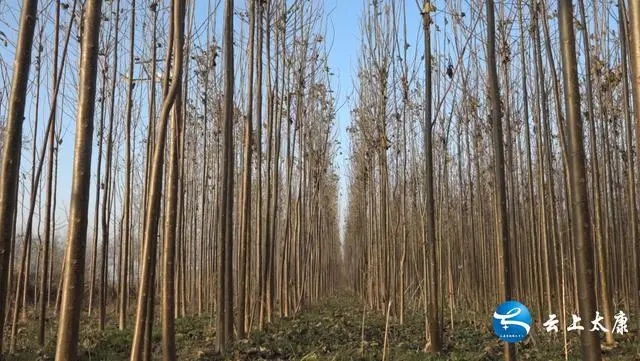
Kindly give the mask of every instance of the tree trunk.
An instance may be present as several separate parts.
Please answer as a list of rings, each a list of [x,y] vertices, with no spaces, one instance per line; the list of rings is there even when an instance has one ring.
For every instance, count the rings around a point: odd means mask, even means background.
[[[119,33],[120,11],[120,0],[116,0],[116,5],[115,28],[115,34],[113,46],[113,59],[111,85],[111,93],[109,117],[109,130],[107,138],[106,163],[105,166],[105,195],[102,207],[102,242],[100,292],[99,329],[104,330],[106,322],[106,308],[108,288],[108,258],[111,210],[108,202],[113,195],[112,180],[113,135],[113,128],[115,119],[115,104],[116,80],[118,73],[118,53]]]
[[[573,4],[567,0],[559,0],[559,23],[561,42],[563,77],[565,88],[565,99],[568,127],[569,143],[570,187],[572,191],[572,197],[573,233],[575,237],[575,249],[577,261],[576,274],[580,291],[579,298],[580,312],[584,315],[595,315],[596,307],[596,300],[593,275],[593,251],[586,179],[583,137],[583,128],[580,110],[580,99],[573,22]],[[598,334],[593,332],[581,332],[583,360],[592,361],[601,361],[599,338]]]
[[[634,0],[630,0],[628,13],[629,21],[629,26],[630,42],[629,53],[631,61],[631,88],[633,91],[633,99],[636,130],[636,149],[637,159],[640,158],[640,1]],[[640,281],[640,267],[637,260],[640,260],[640,241],[637,237],[632,244],[635,256],[635,279]],[[636,314],[640,315],[640,287],[637,282],[635,286],[636,291],[633,296],[635,301],[636,310]],[[640,329],[640,318],[638,318],[638,326]]]
[[[491,118],[494,164],[496,214],[496,235],[498,246],[498,256],[500,269],[500,288],[502,301],[510,300],[512,296],[511,279],[510,244],[508,225],[508,219],[506,201],[504,155],[501,102],[500,98],[496,62],[495,33],[495,12],[493,0],[487,0],[486,4],[487,18],[487,58],[490,102],[491,106]],[[511,343],[504,343],[505,360],[511,361],[516,359],[515,345]]]
[[[181,85],[180,83],[176,98],[171,127],[171,145],[169,157],[169,162],[167,192],[167,198],[164,222],[164,252],[163,269],[164,279],[162,293],[162,319],[163,325],[162,329],[163,357],[164,361],[171,361],[176,360],[175,329],[174,323],[175,311],[175,258],[176,228],[178,197],[179,167],[179,158],[183,155],[179,154],[182,123],[182,106]],[[181,1],[179,11],[180,13],[184,12],[184,1]]]
[[[55,361],[76,360],[77,354],[80,314],[84,285],[85,256],[89,198],[90,192],[90,178],[93,126],[95,103],[97,67],[101,10],[102,0],[88,0],[84,6],[84,18],[81,56],[78,106],[76,128],[76,139],[72,187],[70,206],[70,218],[67,243],[68,255],[66,262],[65,276],[56,348]]]
[[[163,161],[167,127],[169,115],[175,101],[182,78],[184,30],[184,13],[179,9],[184,9],[183,0],[173,0],[172,5],[172,34],[174,38],[171,42],[172,47],[168,47],[167,59],[171,59],[170,53],[175,45],[174,72],[170,86],[163,101],[162,108],[156,129],[157,131],[152,160],[148,192],[149,197],[145,215],[143,245],[143,262],[138,295],[136,319],[130,361],[142,361],[146,334],[151,335],[147,322],[153,310],[153,297],[155,265],[155,257],[157,250],[157,240],[160,212],[162,185]],[[168,79],[169,67],[164,79]]]
[[[51,239],[51,229],[54,222],[51,218],[52,214],[52,205],[54,158],[55,124],[57,101],[57,97],[53,98],[52,113],[53,111],[52,124],[49,133],[49,153],[47,171],[45,210],[45,238],[43,246],[42,269],[42,276],[40,285],[39,306],[39,314],[38,343],[40,347],[44,347],[45,335],[45,323],[48,293],[50,292],[48,285],[49,271],[48,264]],[[53,81],[52,85],[54,92],[58,82],[57,75],[59,29],[60,5],[58,2],[56,6],[55,25],[56,29],[54,39],[54,43]]]
[[[233,254],[233,165],[234,161],[233,140],[233,124],[234,104],[233,100],[234,84],[233,22],[234,0],[225,0],[224,20],[223,53],[225,74],[224,79],[223,134],[224,143],[223,156],[222,187],[220,195],[220,211],[218,237],[218,283],[217,316],[216,348],[223,354],[228,350],[233,339],[233,276],[232,272]]]
[[[238,282],[238,310],[236,324],[239,339],[244,339],[247,325],[247,290],[246,286],[250,281],[250,269],[251,223],[251,195],[252,158],[253,116],[253,88],[254,66],[254,49],[255,17],[256,1],[251,0],[249,4],[249,32],[247,69],[248,73],[247,84],[247,95],[246,99],[247,103],[245,127],[244,134],[244,157],[241,201],[241,211],[239,219],[240,227],[240,251]]]
[[[425,50],[425,91],[426,97],[425,101],[424,128],[425,178],[424,186],[426,211],[425,229],[426,231],[425,240],[428,250],[428,257],[425,251],[424,256],[426,260],[427,256],[429,261],[429,292],[427,310],[428,327],[430,339],[430,343],[429,350],[438,353],[442,348],[441,331],[438,319],[438,295],[439,291],[437,270],[435,222],[433,174],[434,174],[433,163],[432,129],[434,122],[432,118],[432,83],[431,76],[432,70],[431,47],[431,18],[430,14],[432,5],[426,0],[423,7],[423,27],[425,34],[424,46]]]
[[[136,4],[135,0],[131,0],[131,4],[132,8],[130,24],[130,50],[127,95],[126,115],[125,124],[126,147],[125,152],[125,185],[123,207],[123,238],[124,236],[123,246],[120,251],[122,255],[119,288],[119,310],[118,327],[121,331],[126,328],[127,312],[127,297],[129,290],[128,284],[129,270],[129,254],[131,227],[130,215],[131,207],[131,175],[132,171],[131,150],[131,124],[133,101],[134,52]]]
[[[21,154],[22,138],[22,131],[27,90],[31,60],[31,55],[37,12],[37,0],[23,0],[20,18],[19,35],[17,43],[13,74],[12,88],[10,93],[8,115],[3,136],[2,171],[0,175],[0,295],[4,295],[0,298],[0,340],[3,340],[5,305],[6,300],[4,296],[7,292],[9,260],[11,244],[11,234],[12,222],[16,208],[16,204],[18,189],[18,179],[20,167],[20,157],[16,158],[16,154]],[[2,342],[0,342],[0,358],[2,354]]]

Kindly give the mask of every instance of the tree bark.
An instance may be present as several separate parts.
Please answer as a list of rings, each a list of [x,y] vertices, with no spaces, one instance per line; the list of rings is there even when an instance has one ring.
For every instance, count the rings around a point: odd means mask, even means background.
[[[424,46],[425,50],[425,103],[424,126],[425,180],[424,186],[426,211],[425,228],[426,232],[425,245],[428,249],[429,273],[429,287],[430,295],[424,295],[428,297],[427,314],[430,343],[429,350],[435,352],[440,352],[442,348],[441,331],[439,324],[438,311],[439,290],[438,281],[436,247],[433,175],[434,174],[433,161],[432,129],[434,122],[432,118],[432,85],[431,32],[430,28],[431,22],[431,5],[429,1],[425,0],[422,12],[423,27],[425,34]],[[423,257],[427,258],[426,251]]]
[[[504,153],[501,105],[496,64],[495,29],[495,12],[493,0],[487,0],[486,4],[487,18],[487,58],[490,102],[491,108],[491,119],[494,165],[496,216],[496,235],[498,246],[498,256],[500,269],[500,289],[502,301],[510,300],[512,295],[511,278],[510,245],[506,199],[504,159]],[[511,343],[504,343],[505,360],[511,361],[516,359],[515,345]]]
[[[175,311],[175,260],[176,228],[178,197],[179,167],[179,159],[183,155],[179,153],[180,145],[182,122],[182,109],[181,84],[177,93],[171,126],[171,146],[169,156],[169,162],[167,192],[167,199],[164,222],[164,249],[163,270],[164,278],[162,294],[162,320],[163,324],[162,331],[163,357],[164,361],[171,361],[176,360],[175,329],[174,323]],[[179,12],[184,11],[184,2],[181,2]]]
[[[66,261],[65,276],[55,358],[58,361],[75,360],[77,356],[78,339],[80,315],[84,285],[85,256],[89,198],[90,192],[90,178],[93,126],[95,103],[97,68],[101,10],[102,0],[87,0],[84,6],[84,17],[80,71],[79,94],[76,129],[76,141],[74,157],[72,188],[70,206],[70,220],[67,240],[68,254]]]
[[[126,145],[125,154],[125,185],[123,207],[123,238],[124,236],[123,246],[120,251],[122,255],[119,289],[119,310],[118,327],[121,331],[126,328],[127,314],[127,301],[129,289],[128,283],[129,271],[129,252],[131,228],[131,217],[130,213],[131,209],[131,175],[132,171],[131,150],[131,123],[133,103],[134,50],[135,30],[136,2],[132,0],[131,3],[132,8],[130,24],[130,53],[129,61],[130,65],[128,75],[127,98],[125,126]]]
[[[636,146],[637,162],[640,157],[640,64],[640,1],[636,0],[629,0],[629,12],[628,10],[630,42],[629,53],[631,61],[631,88],[633,91],[633,103],[636,132]],[[636,238],[633,246],[635,257],[636,270],[635,279],[640,281],[640,266],[637,264],[640,259],[640,240]],[[640,287],[637,282],[635,287],[636,291],[634,295],[636,310],[636,314],[640,314]],[[638,318],[638,326],[640,329],[640,318]]]
[[[143,245],[143,262],[138,294],[136,321],[135,326],[130,359],[134,361],[142,360],[146,333],[151,334],[147,326],[148,319],[153,307],[153,302],[149,302],[153,296],[155,263],[155,256],[157,249],[157,240],[160,212],[162,185],[163,157],[165,148],[166,132],[169,114],[173,106],[182,80],[184,29],[184,10],[184,0],[172,0],[172,17],[173,39],[172,44],[175,48],[174,71],[170,86],[163,101],[162,108],[156,129],[157,133],[154,147],[148,191],[149,197],[145,215]],[[170,70],[167,66],[166,80]],[[171,46],[166,50],[171,53]]]
[[[226,0],[224,14],[224,34],[223,38],[224,78],[223,131],[223,155],[222,186],[220,196],[220,211],[218,237],[218,286],[216,346],[218,351],[225,355],[233,339],[233,276],[232,272],[233,254],[233,181],[234,174],[233,169],[234,158],[233,143],[233,124],[234,104],[233,100],[234,84],[233,14],[234,0]]]
[[[578,279],[580,312],[584,315],[590,317],[596,313],[596,298],[594,286],[593,249],[586,179],[583,133],[583,127],[580,110],[580,100],[574,32],[573,27],[573,6],[570,0],[559,0],[559,25],[560,31],[563,77],[565,88],[565,101],[568,126],[569,144],[570,187],[573,191],[572,196],[573,233],[575,237],[575,250],[577,261],[576,275]],[[581,332],[583,361],[601,361],[599,337],[597,333],[591,332]]]
[[[253,116],[253,89],[254,67],[254,49],[255,17],[256,1],[250,0],[249,7],[249,32],[247,69],[248,73],[247,84],[247,102],[246,117],[244,135],[244,157],[241,200],[240,227],[240,251],[238,282],[238,311],[236,323],[239,338],[244,339],[247,325],[246,319],[247,305],[247,290],[246,286],[250,281],[250,272],[249,263],[251,240],[251,195],[252,158]]]
[[[4,295],[0,298],[0,340],[2,340],[4,331],[5,297],[7,291],[9,260],[11,244],[11,234],[12,222],[16,208],[18,188],[18,180],[20,165],[20,157],[15,154],[21,154],[22,138],[22,131],[29,74],[31,63],[31,56],[37,11],[37,0],[23,0],[20,18],[19,33],[14,64],[13,78],[9,101],[8,115],[3,136],[2,171],[0,175],[0,295]],[[2,357],[2,342],[0,341],[0,360]]]

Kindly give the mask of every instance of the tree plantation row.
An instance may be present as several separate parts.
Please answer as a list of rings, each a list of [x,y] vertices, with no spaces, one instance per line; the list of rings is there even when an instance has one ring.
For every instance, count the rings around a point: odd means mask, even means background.
[[[415,4],[411,1],[370,1],[365,4],[360,28],[361,38],[351,122],[351,163],[344,249],[349,284],[371,308],[389,312],[402,323],[407,309],[424,310],[426,349],[437,352],[443,350],[443,328],[455,332],[461,311],[476,311],[488,321],[498,305],[506,300],[520,300],[532,311],[535,325],[544,333],[543,322],[556,314],[565,355],[557,354],[557,360],[569,356],[567,329],[572,323],[571,314],[580,315],[586,330],[598,311],[607,330],[613,330],[614,315],[624,309],[637,331],[640,322],[637,178],[640,125],[640,1],[465,1],[451,0]],[[601,360],[601,342],[608,348],[616,343],[613,333],[581,332],[582,360]],[[516,360],[515,344],[505,344],[504,360]],[[412,19],[420,18],[423,29],[412,29]]]
[[[424,352],[442,354],[456,348],[443,333],[456,331],[467,314],[487,323],[499,303],[516,299],[530,307],[537,329],[552,315],[557,315],[564,353],[557,358],[569,358],[569,315],[580,314],[585,324],[599,314],[606,329],[613,330],[614,317],[621,309],[630,314],[631,332],[640,332],[640,279],[636,174],[640,144],[640,0],[517,0],[497,3],[492,0],[361,0],[361,13],[352,14],[356,34],[349,34],[351,24],[334,22],[330,2],[310,0],[108,0],[0,1],[0,145],[0,356],[15,354],[24,324],[37,323],[37,344],[44,349],[55,326],[55,360],[77,360],[81,326],[105,331],[110,324],[131,332],[130,361],[154,359],[153,328],[161,327],[162,359],[176,361],[176,320],[188,317],[210,318],[215,324],[215,349],[221,356],[231,355],[237,340],[339,292],[353,292],[364,302],[365,310],[372,309],[402,324],[411,312],[424,316]],[[340,95],[330,52],[347,57],[344,47],[333,48],[337,37],[356,36],[360,45],[351,70],[352,92]],[[601,345],[617,347],[613,333],[580,332],[582,360],[601,360]],[[516,360],[516,344],[504,343],[503,359]],[[343,108],[350,120],[345,130],[338,123]]]
[[[224,354],[234,338],[244,338],[248,329],[261,329],[277,317],[293,315],[303,306],[336,291],[341,263],[338,227],[338,179],[333,165],[335,112],[325,43],[326,15],[322,2],[296,1],[251,1],[234,8],[234,2],[156,1],[137,0],[49,2],[31,0],[0,6],[20,13],[19,27],[10,41],[16,49],[12,80],[5,79],[1,94],[3,162],[1,177],[0,283],[3,353],[14,353],[21,325],[31,316],[39,322],[38,344],[45,346],[45,329],[52,318],[58,318],[56,360],[76,359],[80,318],[89,317],[101,331],[109,323],[133,330],[131,360],[151,360],[154,317],[162,318],[162,354],[166,360],[176,359],[174,320],[189,315],[216,315],[216,346]],[[65,192],[69,196],[68,213],[61,217],[56,204]],[[75,143],[72,158],[62,159],[65,143]]]

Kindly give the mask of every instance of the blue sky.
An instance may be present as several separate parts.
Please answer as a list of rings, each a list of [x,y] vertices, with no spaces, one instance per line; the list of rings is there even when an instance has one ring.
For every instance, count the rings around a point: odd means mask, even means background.
[[[328,41],[332,45],[329,57],[330,66],[335,74],[333,84],[337,84],[338,99],[337,101],[339,109],[337,113],[336,125],[337,137],[340,143],[335,162],[340,180],[340,202],[342,223],[344,219],[348,198],[349,170],[349,148],[350,140],[346,130],[351,121],[350,114],[354,98],[354,88],[356,79],[361,36],[360,31],[361,20],[364,9],[364,2],[369,0],[327,0],[325,7],[328,14]],[[413,42],[416,38],[416,32],[419,31],[421,19],[414,0],[407,0],[407,17],[408,37],[411,44],[415,50]]]
[[[338,104],[338,109],[336,123],[337,136],[340,143],[335,163],[340,180],[340,192],[341,224],[345,215],[348,189],[349,149],[349,139],[346,129],[350,122],[350,112],[351,106],[349,99],[353,92],[354,74],[356,70],[360,39],[360,20],[362,5],[362,0],[329,0],[327,6],[330,17],[328,23],[328,36],[333,44],[329,57],[330,64],[335,75],[334,83],[337,84]]]
[[[349,139],[346,130],[350,122],[350,110],[352,105],[349,99],[353,92],[360,42],[360,22],[363,5],[365,0],[325,0],[323,4],[326,14],[327,42],[330,46],[329,65],[334,75],[332,82],[337,99],[336,137],[340,143],[334,163],[340,177],[340,206],[343,210],[346,204],[349,164]],[[62,135],[63,139],[59,155],[57,219],[56,223],[59,228],[58,239],[63,240],[66,229],[71,182],[75,126],[75,105],[76,95],[73,90],[77,73],[73,70],[77,65],[77,42],[72,41],[66,71],[66,80],[69,84],[68,90],[60,90],[65,99],[58,104],[64,108]],[[0,45],[0,85],[10,83],[18,19],[20,6],[18,0],[0,3],[0,10],[4,15],[0,17],[0,31],[7,35],[9,42],[6,47]],[[25,149],[22,155],[22,171],[30,174],[32,138],[32,121],[35,115],[34,96],[35,92],[31,92],[27,104],[26,118],[23,137]],[[42,87],[48,90],[41,95],[38,134],[38,149],[41,147],[46,120],[50,107],[50,87],[52,70],[50,64],[44,64],[42,70]],[[407,0],[408,39],[415,41],[419,26],[420,17],[414,1]],[[197,0],[196,27],[203,20],[207,13],[207,0]],[[43,34],[44,52],[51,52],[53,37],[46,28]],[[93,142],[92,183],[95,183],[98,149],[97,142]],[[53,17],[53,7],[47,4],[45,8],[40,8],[40,17]],[[94,194],[91,194],[89,234],[93,232],[93,220]],[[123,76],[128,58],[125,53],[121,58],[119,74]],[[146,11],[146,0],[137,0],[139,11]],[[126,0],[122,0],[121,7],[128,13],[130,3]],[[237,0],[235,5],[238,10],[245,8],[245,1]],[[96,109],[94,133],[98,130],[99,109]],[[115,112],[122,112],[124,104],[118,99]],[[137,42],[141,41],[142,31],[139,26],[136,33]],[[62,17],[62,23],[66,23],[68,19],[68,11]],[[219,34],[223,21],[218,21],[216,25]],[[35,79],[35,66],[31,65],[32,79]],[[222,15],[222,1],[218,10],[218,18]],[[0,108],[0,116],[6,114],[6,108]],[[120,84],[124,90],[124,80],[119,79]],[[33,224],[37,226],[38,212],[36,209],[36,220]],[[44,59],[51,59],[50,53],[45,55]],[[43,180],[46,173],[46,162],[43,171]],[[127,47],[127,40],[119,45]],[[146,118],[146,110],[139,117]],[[103,33],[108,28],[103,22]],[[121,28],[122,34],[129,31]],[[38,31],[36,31],[36,43],[38,40]],[[213,5],[220,0],[212,0]],[[19,225],[22,216],[19,212]],[[236,28],[240,25],[236,19]],[[128,20],[122,26],[127,27]],[[136,69],[136,75],[141,70]],[[7,107],[4,103],[0,107]]]
[[[346,130],[350,122],[350,111],[353,105],[348,99],[353,93],[357,65],[360,47],[360,22],[364,4],[373,0],[312,0],[316,4],[323,4],[326,13],[327,43],[331,45],[329,56],[329,65],[334,75],[332,82],[336,96],[337,117],[335,131],[340,145],[334,163],[340,177],[340,206],[344,210],[347,199],[347,187],[349,180],[349,138]],[[63,139],[59,155],[57,224],[60,228],[59,239],[64,237],[70,192],[75,128],[75,105],[76,95],[74,90],[77,73],[77,43],[73,40],[69,50],[69,59],[65,74],[65,81],[70,85],[60,91],[64,99],[59,102],[60,109],[64,108],[62,135]],[[6,35],[7,45],[3,44],[4,38],[0,35],[0,87],[10,84],[20,6],[20,0],[0,1],[0,31]],[[454,45],[447,45],[446,37],[451,35],[445,19],[448,11],[464,11],[469,15],[479,12],[482,16],[482,1],[462,1],[462,9],[456,9],[453,2],[436,1],[439,7],[434,14],[433,50],[440,56],[441,64],[446,62],[446,56],[456,58]],[[417,57],[410,54],[410,58],[420,62],[422,34],[420,23],[421,19],[415,0],[406,0],[407,11],[408,41],[412,51],[418,52]],[[22,171],[30,172],[33,120],[35,113],[33,90],[28,96],[23,138]],[[38,134],[38,148],[42,142],[44,129],[44,122],[49,112],[51,80],[51,64],[43,64],[42,87],[48,90],[41,95]],[[45,59],[50,63],[53,38],[50,31],[44,31],[43,36]],[[196,27],[202,23],[207,13],[207,0],[197,0]],[[485,31],[481,20],[472,40],[481,51]],[[125,54],[120,61],[119,92],[125,88],[123,75],[129,58]],[[40,7],[45,2],[46,8],[39,9],[41,18],[54,16],[50,1],[39,2]],[[98,147],[95,142],[93,151],[92,182],[95,183]],[[139,51],[142,46],[143,30],[139,26],[136,33]],[[245,0],[235,0],[236,10],[244,10],[246,6]],[[123,112],[122,96],[117,96],[116,112]],[[147,0],[137,0],[139,11],[146,11]],[[0,118],[6,115],[6,103],[3,99],[0,103]],[[220,4],[217,14],[219,20],[223,9],[223,0],[210,0]],[[121,0],[123,10],[129,11],[129,0]],[[134,114],[134,118],[139,117],[144,123],[147,111],[143,110],[140,115]],[[222,21],[218,20],[216,25],[218,38],[222,27]],[[99,112],[97,108],[94,135],[97,131]],[[89,222],[89,234],[93,233],[93,217]],[[68,22],[68,11],[63,15],[62,23]],[[31,67],[31,79],[35,79],[35,66]],[[92,193],[90,208],[92,215],[94,197]],[[128,41],[121,41],[120,47],[126,48]],[[467,26],[471,25],[468,16],[463,20]],[[434,73],[434,81],[444,78]],[[107,24],[103,22],[103,32],[107,31]],[[139,141],[142,136],[140,128],[137,135]],[[241,22],[236,18],[236,31]],[[241,85],[238,79],[236,86],[239,91]],[[440,72],[442,67],[436,67],[435,73]],[[477,60],[482,62],[482,51]],[[244,53],[236,51],[236,57]],[[403,3],[397,0],[398,8]],[[136,77],[141,71],[136,68]],[[166,36],[163,29],[160,36]],[[129,30],[122,29],[123,34]],[[32,82],[31,89],[36,86]]]

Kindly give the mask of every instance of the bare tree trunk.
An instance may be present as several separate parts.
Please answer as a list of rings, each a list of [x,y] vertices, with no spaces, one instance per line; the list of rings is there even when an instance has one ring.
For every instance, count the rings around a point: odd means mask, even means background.
[[[31,60],[31,55],[37,11],[37,0],[23,0],[20,18],[19,37],[17,42],[12,85],[9,101],[8,115],[3,136],[2,171],[0,175],[0,295],[4,295],[0,298],[0,359],[2,354],[2,343],[4,330],[5,298],[7,291],[9,260],[11,244],[11,234],[12,222],[16,208],[16,204],[18,189],[18,180],[20,165],[20,155],[16,160],[16,154],[21,154],[22,138],[22,131],[27,90]]]
[[[527,191],[529,200],[528,205],[528,215],[530,226],[531,237],[533,245],[539,244],[538,231],[536,221],[535,202],[533,175],[530,126],[529,121],[528,85],[527,68],[526,64],[529,57],[525,57],[525,43],[524,30],[525,24],[523,20],[523,8],[522,0],[518,1],[518,11],[520,31],[520,50],[522,69],[523,112],[525,129],[526,147],[527,175]],[[539,302],[539,312],[542,312],[542,302]],[[538,252],[538,248],[532,247],[533,252]],[[541,293],[539,289],[538,294]]]
[[[98,155],[96,186],[95,192],[96,196],[94,212],[94,228],[90,275],[90,281],[88,307],[88,315],[91,316],[93,308],[93,302],[95,294],[94,290],[97,270],[98,244],[98,240],[100,223],[100,200],[101,180],[102,158],[104,138],[104,110],[106,90],[106,83],[107,63],[105,58],[104,66],[105,66],[102,72],[102,82],[99,100],[100,104],[100,117],[98,133]],[[106,200],[106,192],[105,194],[105,202]]]
[[[70,206],[70,218],[67,245],[68,249],[68,256],[66,260],[65,278],[57,340],[55,360],[59,361],[72,360],[76,359],[80,314],[84,285],[85,256],[89,198],[90,192],[90,178],[93,126],[95,103],[98,51],[102,0],[87,0],[84,6],[84,17],[80,71],[79,94],[76,128],[76,139],[74,163],[74,170]]]
[[[262,213],[262,130],[262,92],[263,62],[262,58],[263,50],[263,41],[264,33],[263,24],[264,2],[259,0],[256,5],[257,11],[256,15],[257,25],[257,43],[255,91],[256,129],[256,138],[255,142],[256,152],[256,192],[257,196],[256,213],[256,252],[257,294],[256,294],[258,318],[258,329],[262,330],[264,323],[264,285],[266,277],[264,266],[265,265],[263,248],[262,229],[263,220]]]
[[[633,99],[636,128],[636,150],[637,158],[640,158],[640,1],[634,0],[630,0],[628,13],[629,19],[629,26],[630,42],[629,53],[631,61],[631,88],[633,91]],[[633,247],[635,255],[635,279],[640,283],[640,266],[637,264],[640,259],[640,240],[636,238],[633,243]],[[636,314],[640,314],[640,287],[637,282],[635,286],[636,291],[633,296],[635,301],[636,310]],[[640,318],[638,318],[638,326],[640,329]]]
[[[584,59],[586,71],[585,94],[587,99],[591,158],[592,180],[594,207],[593,213],[594,217],[594,229],[593,233],[595,244],[598,245],[598,254],[603,256],[603,225],[602,219],[603,213],[601,197],[599,161],[599,157],[597,147],[595,124],[595,116],[592,81],[591,76],[592,72],[591,67],[590,41],[583,0],[578,1],[581,20],[583,24],[583,28],[582,39],[585,50]],[[601,288],[601,295],[602,307],[604,307],[605,327],[611,330],[611,309],[609,299],[610,296],[607,288],[606,274],[604,270],[599,273]],[[606,333],[605,336],[607,344],[613,344],[613,333]],[[605,267],[604,259],[599,259],[599,263],[601,267]]]
[[[428,298],[427,315],[429,328],[430,344],[429,350],[436,352],[440,352],[442,348],[441,331],[438,320],[438,294],[439,290],[437,269],[435,223],[433,173],[433,159],[432,130],[434,122],[432,118],[432,83],[431,76],[432,70],[431,47],[431,18],[430,14],[432,5],[426,0],[425,0],[422,12],[423,27],[425,34],[424,46],[425,48],[425,88],[424,141],[425,165],[425,187],[426,223],[425,227],[426,233],[425,242],[428,249],[429,271],[429,288],[430,294]],[[423,257],[427,258],[426,251]]]
[[[218,278],[217,321],[216,346],[217,350],[224,354],[228,349],[234,337],[233,332],[233,276],[232,272],[233,254],[233,167],[234,160],[233,141],[233,124],[234,104],[233,100],[234,84],[233,14],[234,0],[225,0],[223,45],[224,75],[223,137],[224,141],[223,157],[222,186],[220,197],[220,210],[218,238]]]
[[[505,184],[504,154],[501,105],[496,64],[495,31],[495,12],[493,0],[487,0],[486,4],[487,18],[487,58],[489,85],[489,94],[491,106],[492,132],[496,200],[495,201],[497,210],[496,231],[496,236],[498,244],[498,256],[501,269],[500,274],[500,288],[502,300],[511,300],[511,282],[510,242],[509,235]],[[511,343],[504,343],[505,360],[511,361],[516,359],[515,345]]]
[[[39,306],[39,314],[38,343],[40,347],[44,347],[45,335],[45,323],[47,303],[47,299],[49,291],[48,284],[49,272],[48,263],[51,238],[51,231],[53,220],[51,219],[52,211],[52,194],[54,161],[55,124],[57,101],[57,96],[52,100],[52,124],[48,134],[49,138],[49,153],[47,171],[45,210],[45,237],[43,246],[42,267],[42,276],[40,285]],[[57,78],[58,58],[59,25],[60,11],[60,2],[56,6],[54,46],[53,79],[53,85],[54,93],[58,80]]]
[[[171,129],[171,145],[169,157],[169,162],[167,192],[167,199],[164,222],[164,252],[163,269],[164,279],[162,293],[162,319],[163,325],[162,329],[163,357],[164,361],[171,361],[176,360],[175,329],[174,323],[175,311],[175,258],[176,228],[178,197],[179,167],[179,158],[183,155],[179,154],[182,123],[182,101],[181,90],[182,84],[180,84],[177,93],[173,114]],[[184,10],[184,1],[180,1],[178,12],[183,14]]]
[[[52,225],[51,228],[52,252],[51,250],[52,257],[50,257],[50,268],[48,282],[47,303],[47,307],[51,308],[51,297],[53,286],[54,260],[53,256],[56,255],[56,250],[55,246],[56,242],[56,227],[55,223],[56,217],[58,179],[59,149],[60,143],[63,139],[60,135],[61,131],[59,129],[56,141],[55,151],[53,188],[51,218]]]
[[[170,86],[163,101],[161,113],[156,127],[157,135],[154,148],[148,192],[149,196],[147,207],[145,214],[143,245],[143,262],[138,295],[136,321],[130,360],[137,361],[142,360],[146,333],[152,334],[146,325],[153,308],[152,300],[154,283],[155,257],[157,250],[157,240],[161,199],[163,160],[167,126],[169,114],[175,101],[182,80],[183,58],[184,24],[184,0],[173,0],[172,5],[172,32],[174,39],[171,43],[175,47],[174,72]],[[167,67],[166,77],[168,77],[169,67]],[[171,52],[170,46],[167,51]],[[168,59],[172,58],[168,55]]]
[[[619,16],[621,47],[621,59],[623,90],[622,110],[625,121],[625,125],[627,162],[628,202],[629,212],[628,229],[632,247],[637,251],[638,237],[637,231],[638,225],[638,221],[636,199],[636,190],[635,167],[633,155],[633,123],[631,118],[630,103],[630,92],[628,70],[628,47],[629,43],[627,34],[628,26],[625,16],[625,1],[619,0],[618,4],[619,10]],[[612,330],[612,315],[605,314],[605,328]],[[613,332],[606,334],[607,344],[614,344]],[[638,267],[637,258],[634,258],[634,263],[636,268]],[[638,278],[636,277],[636,289],[638,289]],[[640,109],[636,108],[636,115]],[[611,311],[610,307],[604,311]],[[635,252],[632,252],[632,256],[635,256]]]
[[[573,231],[575,238],[575,248],[577,263],[576,275],[580,289],[579,300],[580,312],[585,315],[595,315],[596,307],[596,300],[593,275],[593,251],[586,179],[583,136],[583,128],[580,110],[580,99],[573,25],[573,4],[567,0],[559,0],[559,26],[560,30],[563,76],[565,87],[565,99],[568,127],[569,143],[570,187],[573,191],[572,196]],[[581,332],[583,360],[592,361],[601,361],[599,338],[598,334],[593,332]]]
[[[109,116],[109,130],[107,138],[106,163],[105,166],[105,195],[102,207],[102,242],[100,292],[99,325],[99,330],[104,330],[106,322],[106,314],[108,286],[108,258],[111,209],[109,205],[109,200],[113,195],[115,187],[112,186],[113,130],[114,120],[116,85],[116,80],[118,73],[118,56],[119,34],[120,10],[120,0],[116,0],[116,5],[115,28],[115,34],[113,46],[113,59],[111,85],[111,94]]]
[[[128,284],[129,270],[129,254],[131,227],[130,215],[131,205],[131,175],[132,171],[131,152],[131,124],[133,101],[134,52],[136,4],[135,0],[131,1],[132,10],[130,24],[130,53],[129,61],[130,65],[128,75],[127,103],[126,110],[125,130],[126,142],[125,156],[126,160],[125,168],[125,185],[123,207],[123,229],[123,238],[124,236],[123,246],[120,251],[122,255],[119,288],[119,309],[118,327],[121,331],[126,328],[127,314],[127,297],[129,290]]]
[[[31,241],[33,229],[33,219],[35,211],[39,184],[47,148],[48,139],[46,136],[38,157],[37,166],[36,165],[36,146],[34,143],[31,185],[31,193],[26,222],[20,270],[16,292],[13,314],[10,343],[10,352],[14,351],[16,343],[17,326],[19,315],[26,320],[26,312],[28,288],[31,248]],[[38,75],[36,95],[36,106],[39,102],[40,68],[40,61],[38,57]],[[50,115],[45,134],[49,134],[54,119]],[[35,123],[37,129],[38,117],[36,112]]]
[[[249,4],[249,29],[248,52],[247,69],[248,73],[247,84],[247,105],[244,135],[244,157],[241,201],[241,211],[239,219],[240,227],[240,251],[238,282],[238,310],[236,324],[239,338],[244,338],[246,330],[247,294],[247,290],[246,286],[249,282],[250,276],[249,260],[251,243],[251,195],[252,158],[253,116],[253,89],[254,67],[254,49],[255,17],[256,1],[251,0]]]

